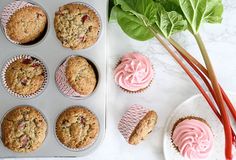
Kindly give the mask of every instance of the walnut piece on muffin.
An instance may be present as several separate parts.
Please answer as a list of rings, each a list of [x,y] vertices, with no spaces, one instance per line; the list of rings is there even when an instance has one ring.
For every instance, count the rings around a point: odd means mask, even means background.
[[[39,111],[38,112],[35,108],[28,106],[20,106],[15,108],[8,113],[6,115],[3,120],[1,127],[2,137],[2,141],[5,146],[9,149],[15,152],[30,152],[34,151],[39,148],[45,139],[47,131],[47,124],[44,118]]]
[[[7,86],[11,91],[21,95],[30,95],[36,93],[42,86],[44,82],[45,75],[43,67],[38,61],[33,59],[22,58],[13,62],[7,67],[5,77],[6,82]]]
[[[42,9],[36,6],[27,6],[16,11],[11,17],[7,24],[6,29],[6,33],[9,38],[13,41],[21,44],[25,44],[33,41],[40,37],[41,37],[47,26],[47,17],[46,15]]]
[[[68,82],[73,89],[81,95],[83,96],[87,96],[91,94],[94,90],[96,86],[97,82],[97,78],[96,76],[95,69],[85,58],[78,56],[74,56],[76,57],[71,57],[67,62],[66,71],[66,75]]]
[[[59,9],[60,10],[55,13],[54,25],[56,33],[58,38],[62,43],[63,47],[68,48],[72,48],[70,49],[77,50],[87,48],[93,45],[97,40],[99,36],[100,26],[100,20],[95,11],[89,7],[87,5],[83,4],[70,3],[59,8]]]
[[[71,149],[83,149],[88,147],[93,144],[98,136],[99,132],[99,123],[97,117],[89,110],[87,108],[76,106],[77,107],[72,107],[67,109],[62,113],[60,115],[57,120],[56,125],[56,133],[57,137],[62,144],[67,147]]]

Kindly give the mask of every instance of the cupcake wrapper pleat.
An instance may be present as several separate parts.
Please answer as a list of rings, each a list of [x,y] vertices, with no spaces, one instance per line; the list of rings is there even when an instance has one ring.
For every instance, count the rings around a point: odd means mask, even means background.
[[[131,135],[135,129],[138,124],[144,117],[149,111],[150,110],[142,106],[138,105],[132,105],[128,110],[123,116],[118,125],[118,128],[121,133],[127,142],[128,142]]]

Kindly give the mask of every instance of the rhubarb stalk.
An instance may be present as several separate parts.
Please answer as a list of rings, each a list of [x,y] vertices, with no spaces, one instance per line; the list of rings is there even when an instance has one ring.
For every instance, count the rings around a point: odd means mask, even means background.
[[[155,37],[162,45],[168,52],[176,61],[182,68],[190,78],[197,87],[204,97],[208,103],[214,111],[219,118],[221,117],[219,116],[221,115],[217,114],[218,113],[216,109],[214,109],[215,107],[213,103],[208,95],[197,80],[192,74],[189,70],[184,64],[181,60],[171,49],[162,39],[151,27],[150,30],[154,35]]]
[[[185,57],[189,60],[200,69],[202,73],[203,73],[209,78],[208,70],[199,62],[189,53],[180,45],[174,40],[174,39],[170,38],[168,40],[174,48],[176,48],[177,51],[182,55],[187,56]],[[234,119],[235,122],[236,120],[236,111],[233,105],[227,95],[223,89],[220,85],[221,84],[219,84],[222,94],[223,98],[231,113]],[[213,94],[215,94],[214,92],[212,95],[214,96]]]
[[[226,136],[225,137],[226,146],[225,148],[226,158],[231,159],[232,159],[232,134],[230,125],[230,121],[224,105],[223,97],[219,86],[218,83],[214,70],[209,57],[207,51],[203,42],[200,35],[198,34],[194,34],[194,36],[196,40],[202,54],[202,56],[206,65],[206,67],[208,70],[210,81],[211,79],[212,86],[215,92],[216,99],[219,105],[219,109],[221,114],[225,133]]]
[[[197,66],[192,62],[184,55],[179,51],[177,50],[180,54],[185,60],[196,72],[202,79],[206,85],[208,89],[212,95],[215,101],[216,101],[216,97],[214,95],[214,91],[211,86],[209,82],[200,70],[201,69],[197,68]],[[211,107],[213,111],[222,123],[223,123],[221,115],[220,115],[215,107],[209,106]],[[232,135],[232,140],[234,143],[236,136],[232,128],[231,127]],[[224,97],[224,91],[222,92],[223,94]],[[226,96],[228,99],[227,95]]]

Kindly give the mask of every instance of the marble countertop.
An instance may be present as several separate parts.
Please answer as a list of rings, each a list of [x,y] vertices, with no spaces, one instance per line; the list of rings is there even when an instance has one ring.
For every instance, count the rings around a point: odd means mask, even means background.
[[[164,160],[162,147],[163,137],[163,131],[167,118],[171,113],[180,103],[194,95],[199,93],[197,89],[183,71],[160,45],[155,39],[144,42],[138,42],[127,37],[121,30],[116,23],[108,25],[108,78],[108,90],[107,125],[107,131],[105,139],[99,148],[93,153],[85,157],[76,159],[91,160],[120,160],[141,160],[145,159],[152,160]],[[236,1],[228,0],[223,0],[225,8],[223,23],[220,25],[207,25],[203,26],[200,32],[205,42],[214,66],[219,81],[225,90],[232,91],[236,91],[236,22],[234,18],[236,14]],[[155,77],[151,86],[143,94],[129,94],[125,93],[114,84],[112,73],[114,66],[122,55],[130,51],[139,51],[148,56],[151,60],[155,69]],[[135,103],[141,104],[156,110],[159,116],[159,120],[157,126],[147,139],[137,146],[128,145],[122,137],[117,128],[117,124],[123,114],[130,105]],[[186,32],[181,34],[175,35],[175,39],[179,42],[196,57],[201,61],[200,54],[193,38]]]

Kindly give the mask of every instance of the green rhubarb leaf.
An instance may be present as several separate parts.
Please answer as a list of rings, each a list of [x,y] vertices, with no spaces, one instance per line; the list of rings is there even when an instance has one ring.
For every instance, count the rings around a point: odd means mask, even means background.
[[[144,41],[153,38],[153,35],[145,25],[142,20],[141,20],[134,15],[132,13],[123,11],[120,7],[116,6],[112,9],[114,13],[115,11],[116,13],[116,18],[118,23],[123,31],[129,36],[134,39],[141,41]]]
[[[116,14],[115,16],[116,12],[111,9],[113,9],[115,5],[113,0],[109,0],[109,4],[108,15],[109,22],[117,20],[116,19]]]
[[[175,2],[174,3],[180,6],[181,12],[188,22],[189,26],[189,28],[194,34],[198,33],[200,27],[202,23],[206,22],[211,23],[220,23],[222,20],[223,6],[221,0],[169,0],[169,3]]]
[[[204,15],[204,21],[208,22],[209,23],[221,23],[222,21],[222,16],[223,12],[224,8],[223,10],[223,5],[221,0],[207,0],[209,1],[207,5],[207,10],[205,14]]]
[[[187,21],[183,19],[182,15],[174,11],[167,12],[161,5],[157,3],[156,5],[157,9],[157,17],[155,22],[157,26],[156,28],[160,34],[167,38],[168,38],[175,33],[178,32],[182,31],[187,29]]]
[[[147,26],[149,26],[153,24],[156,18],[156,9],[157,9],[154,1],[152,0],[115,0],[115,4],[118,5],[120,5],[122,10],[126,12],[130,12],[131,13],[141,20]]]

